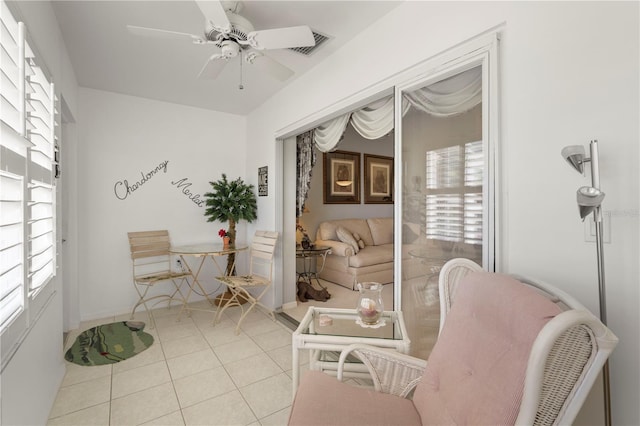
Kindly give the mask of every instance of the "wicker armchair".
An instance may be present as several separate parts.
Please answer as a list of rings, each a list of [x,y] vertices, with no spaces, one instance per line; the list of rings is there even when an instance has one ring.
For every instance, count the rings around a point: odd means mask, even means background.
[[[541,425],[571,424],[575,418],[606,360],[617,344],[616,336],[571,296],[548,284],[524,277],[478,272],[480,268],[469,260],[453,259],[442,268],[440,279],[441,304],[443,319],[439,338],[428,361],[386,350],[359,344],[350,345],[340,356],[337,380],[318,372],[309,372],[303,379],[292,408],[289,425],[350,424],[506,424]],[[359,357],[369,370],[376,392],[339,382],[343,379],[342,366],[349,355]]]

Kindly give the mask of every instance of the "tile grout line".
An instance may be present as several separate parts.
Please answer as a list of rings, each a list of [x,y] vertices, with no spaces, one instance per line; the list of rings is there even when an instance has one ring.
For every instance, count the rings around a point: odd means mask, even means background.
[[[269,320],[276,323],[279,326],[274,330],[269,331],[252,335],[247,334],[245,329],[241,327],[241,333],[248,337],[251,342],[256,345],[259,351],[256,355],[263,354],[276,366],[276,373],[257,381],[243,386],[246,387],[278,376],[284,374],[288,376],[287,372],[265,348],[260,345],[256,339],[264,334],[281,330],[285,330],[290,334],[290,330],[261,311],[257,309],[256,313],[260,314],[259,318],[255,319],[256,322]],[[216,358],[220,365],[228,376],[241,397],[244,403],[259,424],[261,419],[260,419],[245,397],[238,382],[231,375],[226,364],[219,359],[215,349],[205,335],[202,321],[195,321],[193,317],[189,316],[191,324],[196,328],[198,336],[206,342],[206,346]],[[160,346],[160,350],[162,354],[162,360],[168,373],[171,384],[178,406],[183,423],[187,424],[177,391],[174,377],[169,366],[169,361],[164,346],[163,341],[160,337],[160,331],[156,323],[154,328],[157,342]],[[109,396],[108,407],[107,421],[109,425],[113,423],[113,406],[115,370],[114,364],[110,364],[108,372],[109,378]],[[232,312],[228,312],[222,316],[234,324],[233,327],[237,326],[237,322],[234,318]],[[74,411],[62,414],[56,418],[61,417],[103,404],[102,402],[88,407],[84,407]],[[261,418],[263,419],[288,408],[284,407],[271,412]],[[115,321],[116,316],[103,318],[101,321]],[[152,421],[175,412],[168,413],[153,419],[148,419],[144,422]],[[269,349],[273,351],[286,346],[286,344]],[[84,380],[73,385],[89,381]],[[174,321],[180,326],[181,321]],[[171,324],[166,324],[165,327],[171,327]],[[205,321],[208,326],[210,321]],[[186,321],[181,324],[188,324]],[[136,368],[146,367],[145,365]],[[249,321],[247,325],[254,321]],[[212,323],[210,326],[215,327]]]
[[[161,340],[159,330],[158,332],[158,340],[162,353],[163,358],[170,378],[170,382],[175,396],[183,423],[186,425],[186,421],[182,409],[175,385],[174,381],[165,351]],[[181,311],[176,321],[182,321],[182,311]],[[149,421],[155,420],[162,417],[166,415],[166,414],[154,419],[148,420]],[[188,318],[192,320],[189,312]],[[156,331],[157,329],[157,323],[156,325]]]

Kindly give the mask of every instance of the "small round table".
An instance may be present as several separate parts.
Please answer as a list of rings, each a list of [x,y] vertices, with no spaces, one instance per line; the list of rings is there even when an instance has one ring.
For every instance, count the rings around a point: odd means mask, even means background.
[[[297,273],[297,280],[300,280],[301,278],[313,287],[311,280],[311,278],[315,278],[321,289],[325,289],[327,287],[322,286],[317,275],[323,270],[326,260],[326,256],[331,253],[331,248],[326,246],[313,246],[309,248],[302,248],[299,244],[296,247],[296,259],[302,259],[303,267],[303,272]],[[322,258],[322,264],[320,268],[312,273],[311,266],[312,261],[320,257]]]

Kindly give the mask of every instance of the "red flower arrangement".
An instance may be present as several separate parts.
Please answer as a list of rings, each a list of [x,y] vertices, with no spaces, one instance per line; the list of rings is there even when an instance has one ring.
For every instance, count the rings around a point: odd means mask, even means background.
[[[220,229],[218,233],[218,235],[222,238],[226,237],[228,236],[228,232],[224,229]]]

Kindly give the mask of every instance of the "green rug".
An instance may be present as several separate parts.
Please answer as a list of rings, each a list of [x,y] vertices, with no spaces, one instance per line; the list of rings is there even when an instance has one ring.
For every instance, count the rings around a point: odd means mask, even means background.
[[[82,366],[92,366],[116,363],[137,355],[150,347],[154,340],[153,336],[143,331],[146,323],[138,321],[121,321],[94,327],[82,332],[65,355],[66,360]]]

